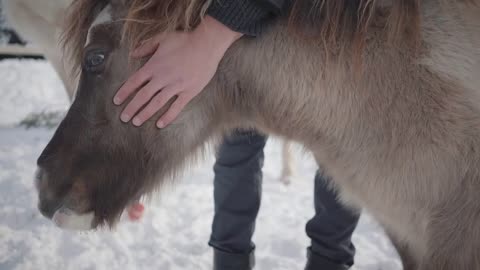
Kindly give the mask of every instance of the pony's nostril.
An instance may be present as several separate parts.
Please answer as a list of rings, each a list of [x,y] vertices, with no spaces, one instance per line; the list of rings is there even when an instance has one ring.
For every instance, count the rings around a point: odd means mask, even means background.
[[[34,176],[34,183],[37,190],[40,190],[41,185],[43,176],[44,174],[43,170],[41,168],[37,168],[37,169]]]
[[[55,157],[54,146],[58,145],[57,144],[57,141],[53,142],[53,138],[52,140],[45,148],[40,155],[37,160],[37,166],[40,167],[45,167],[50,160]]]
[[[58,206],[55,202],[40,201],[38,205],[38,208],[42,215],[47,218],[50,219],[52,219],[55,212],[58,208]]]
[[[44,166],[47,160],[48,159],[46,154],[44,153],[43,153],[38,157],[37,162],[37,166],[40,168]]]

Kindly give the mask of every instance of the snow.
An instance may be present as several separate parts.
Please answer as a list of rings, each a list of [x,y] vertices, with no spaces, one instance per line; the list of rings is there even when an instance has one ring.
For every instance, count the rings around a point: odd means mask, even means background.
[[[60,80],[56,75],[53,68],[44,61],[26,60],[5,60],[0,63],[0,91],[1,95],[0,118],[0,126],[14,125],[22,120],[30,113],[39,113],[47,111],[53,111],[66,110],[68,107],[68,102],[67,95]]]
[[[213,211],[212,156],[188,172],[178,184],[161,193],[153,200],[147,203],[145,216],[140,222],[134,223],[123,220],[114,231],[98,231],[83,233],[60,230],[50,221],[42,217],[36,208],[37,196],[33,183],[36,159],[55,130],[44,128],[25,129],[17,124],[29,114],[65,110],[69,105],[60,81],[49,64],[39,60],[6,60],[0,62],[0,143],[0,270],[46,269],[160,269],[164,270],[183,269],[212,269],[212,250],[207,246]],[[315,165],[311,157],[296,153],[296,174],[292,184],[288,187],[281,184],[278,180],[280,169],[280,143],[272,139],[267,145],[264,172],[263,199],[255,236],[257,269],[303,269],[305,262],[305,251],[309,241],[304,231],[306,221],[313,215],[312,189]],[[365,212],[353,237],[357,250],[355,270],[401,270],[401,265],[395,252],[379,225]]]

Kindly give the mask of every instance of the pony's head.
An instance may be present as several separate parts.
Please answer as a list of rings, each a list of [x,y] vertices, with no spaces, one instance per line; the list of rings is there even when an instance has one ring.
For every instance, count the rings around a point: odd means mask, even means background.
[[[80,75],[79,85],[72,105],[51,140],[38,159],[38,169],[36,182],[39,193],[39,209],[47,218],[52,218],[57,225],[64,228],[83,229],[91,229],[103,224],[114,225],[125,208],[131,202],[160,185],[159,181],[169,177],[176,169],[207,137],[208,127],[204,122],[204,106],[198,106],[200,97],[193,101],[172,125],[162,130],[155,129],[154,122],[147,122],[142,128],[136,128],[130,124],[124,124],[118,119],[122,108],[114,105],[112,100],[115,93],[123,83],[144,61],[132,62],[129,58],[129,42],[123,38],[125,18],[131,12],[128,1],[117,1],[79,0],[74,3],[72,9],[75,13],[71,18],[66,36],[66,47],[72,50],[72,57],[76,57]],[[160,114],[170,105],[167,104]]]

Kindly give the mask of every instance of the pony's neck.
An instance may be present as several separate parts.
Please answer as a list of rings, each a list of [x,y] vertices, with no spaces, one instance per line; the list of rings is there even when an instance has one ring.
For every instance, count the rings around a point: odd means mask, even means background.
[[[323,54],[318,47],[309,46],[288,37],[281,25],[267,31],[255,39],[247,38],[240,40],[227,52],[211,85],[209,99],[214,102],[213,118],[218,119],[222,128],[229,129],[241,127],[246,128],[253,127],[267,133],[278,135],[306,143],[309,138],[322,136],[323,127],[317,125],[328,108],[325,104],[325,96],[318,93],[327,86],[324,77],[334,73],[324,74],[323,67],[317,64],[323,61]]]

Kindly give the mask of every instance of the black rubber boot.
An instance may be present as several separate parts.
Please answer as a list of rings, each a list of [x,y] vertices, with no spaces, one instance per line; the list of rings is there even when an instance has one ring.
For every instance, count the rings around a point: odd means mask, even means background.
[[[327,258],[323,257],[312,252],[309,247],[307,251],[307,263],[305,269],[306,270],[347,270],[351,267],[350,266],[343,264],[339,264],[327,259]]]
[[[250,254],[238,254],[225,252],[214,248],[214,253],[213,270],[253,270],[255,263],[254,254],[253,250]]]

